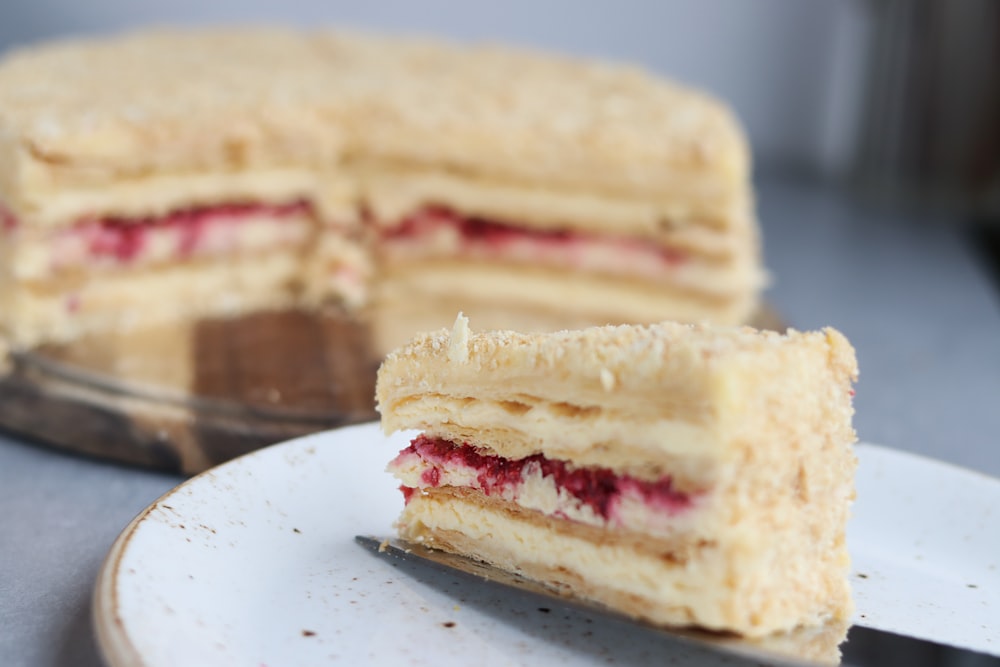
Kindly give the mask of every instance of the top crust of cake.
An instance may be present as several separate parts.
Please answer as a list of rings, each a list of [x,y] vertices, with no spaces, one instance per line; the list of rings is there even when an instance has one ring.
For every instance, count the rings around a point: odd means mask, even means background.
[[[420,429],[437,436],[464,441],[515,459],[540,452],[553,457],[652,477],[678,464],[678,456],[702,469],[689,472],[699,478],[716,461],[735,461],[753,448],[779,451],[795,429],[827,433],[834,442],[853,443],[851,385],[858,375],[854,351],[843,335],[833,329],[804,333],[791,330],[784,334],[748,328],[664,323],[646,326],[611,326],[535,335],[501,331],[470,333],[461,315],[453,330],[423,334],[385,359],[378,375],[376,396],[384,430]]]
[[[211,170],[236,170],[250,166],[307,166],[334,159],[344,150],[341,125],[321,117],[324,97],[330,97],[326,74],[317,55],[317,37],[291,31],[249,30],[158,30],[105,39],[66,40],[10,52],[0,66],[0,156],[0,195],[36,188],[101,185],[155,171],[174,173]]]
[[[15,51],[0,64],[0,198],[37,187],[95,185],[154,171],[184,172],[254,166],[330,164],[361,159],[466,171],[499,179],[645,195],[680,189],[691,197],[745,202],[748,155],[741,131],[727,109],[710,98],[631,68],[490,46],[460,46],[425,40],[340,33],[247,28],[223,30],[154,30],[106,39],[66,41]]]
[[[766,372],[775,361],[794,362],[796,357],[820,359],[838,381],[853,381],[858,376],[854,350],[843,335],[831,327],[818,332],[800,332],[790,328],[785,334],[748,328],[666,322],[650,325],[605,326],[546,334],[527,334],[510,331],[469,332],[466,318],[459,316],[453,329],[421,334],[407,345],[389,354],[380,369],[377,397],[385,418],[395,402],[408,394],[449,393],[468,389],[468,395],[511,393],[530,388],[534,393],[580,405],[602,404],[637,409],[646,404],[652,408],[665,401],[709,402],[718,405],[726,399],[726,380],[743,373]]]

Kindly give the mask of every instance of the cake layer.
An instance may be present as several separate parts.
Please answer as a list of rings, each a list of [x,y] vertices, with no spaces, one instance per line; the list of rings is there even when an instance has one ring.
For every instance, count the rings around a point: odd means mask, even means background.
[[[379,57],[379,78],[370,84],[390,93],[373,102],[359,132],[350,136],[357,141],[357,154],[399,166],[451,165],[456,171],[532,183],[626,194],[662,193],[691,203],[693,208],[712,208],[742,197],[750,163],[739,125],[722,106],[705,96],[652,77],[634,67],[589,62],[494,46],[463,48],[432,42],[362,40],[368,53]]]
[[[16,348],[30,347],[40,342],[64,342],[89,333],[143,327],[200,316],[228,317],[258,310],[288,308],[299,304],[304,295],[301,286],[303,267],[301,250],[278,250],[266,253],[229,258],[225,261],[189,262],[158,267],[96,274],[85,281],[67,285],[59,283],[0,283],[0,328]]]
[[[405,270],[405,264],[435,263],[455,259],[480,264],[490,262],[516,266],[533,265],[582,274],[626,278],[692,288],[708,295],[722,295],[756,293],[764,282],[751,247],[747,246],[743,254],[729,257],[707,256],[690,247],[678,247],[656,240],[609,233],[581,232],[568,225],[559,228],[545,229],[526,227],[521,224],[465,216],[444,208],[428,208],[405,217],[395,226],[383,228],[377,247],[381,261],[397,270]]]
[[[850,386],[856,367],[852,348],[837,331],[780,334],[755,330],[669,323],[646,326],[603,327],[543,335],[522,334],[508,331],[470,334],[465,319],[460,317],[453,330],[424,334],[385,358],[376,393],[386,431],[416,427],[455,440],[486,444],[502,455],[520,457],[537,452],[566,460],[586,455],[588,463],[613,467],[641,452],[641,464],[656,463],[655,452],[669,457],[699,451],[703,457],[727,459],[749,444],[736,439],[747,425],[762,423],[761,433],[753,439],[765,438],[771,427],[766,420],[777,409],[769,403],[787,395],[791,412],[813,406],[823,411],[789,417],[805,423],[825,416],[839,429],[835,435],[849,441]],[[818,386],[817,406],[802,405],[795,393]],[[503,411],[504,401],[524,404],[524,410]],[[470,438],[470,434],[491,428],[489,440]],[[627,428],[628,438],[615,437]]]
[[[379,164],[352,162],[349,166],[356,177],[375,224],[391,227],[415,212],[445,204],[468,217],[515,221],[528,229],[561,229],[569,226],[578,231],[620,235],[661,241],[667,245],[692,245],[704,251],[733,249],[731,239],[740,241],[739,248],[752,247],[754,243],[745,243],[756,231],[751,194],[748,187],[743,197],[690,208],[687,199],[669,193],[638,196],[617,196],[587,188],[560,188],[538,181],[513,181],[454,172],[438,167],[402,168]]]
[[[390,264],[457,257],[474,261],[502,261],[527,264],[539,263],[565,269],[610,274],[633,275],[654,280],[690,259],[687,254],[673,248],[618,235],[605,235],[560,229],[545,230],[527,229],[521,225],[463,216],[446,209],[430,208],[406,217],[397,225],[384,229],[379,247],[381,256]]]
[[[636,230],[633,235],[625,235],[631,228],[638,227],[637,220],[623,220],[619,229],[609,224],[603,227],[588,225],[586,218],[563,217],[559,223],[539,223],[536,219],[515,217],[511,212],[519,207],[513,207],[504,214],[487,217],[466,209],[445,209],[441,207],[428,206],[413,209],[399,218],[393,218],[394,222],[376,221],[380,237],[389,238],[399,237],[401,231],[410,231],[414,217],[445,212],[449,215],[486,223],[506,220],[515,222],[497,222],[493,224],[520,230],[528,234],[577,234],[585,238],[628,239],[635,243],[662,248],[668,253],[672,251],[714,262],[756,262],[759,249],[751,230],[720,230],[695,222],[667,228],[657,233],[648,233],[644,230]]]
[[[648,538],[690,535],[703,515],[704,497],[712,492],[709,488],[684,492],[672,476],[662,475],[648,480],[598,467],[588,467],[538,455],[517,459],[501,457],[484,450],[423,435],[417,438],[390,463],[387,470],[401,481],[408,496],[425,490],[446,487],[468,489],[548,516],[621,532],[633,531]]]
[[[330,77],[337,64],[324,65],[314,33],[275,29],[194,30],[168,29],[133,33],[117,37],[55,41],[8,54],[0,69],[0,196],[10,202],[12,192],[28,194],[38,191],[95,189],[152,174],[174,174],[239,171],[287,166],[314,169],[331,164],[342,151],[344,126],[334,118],[322,116],[332,108],[326,102],[336,97]]]
[[[714,294],[684,285],[654,283],[634,277],[617,277],[571,271],[545,265],[474,261],[455,258],[383,266],[374,296],[377,307],[415,299],[429,302],[448,298],[453,312],[447,321],[434,323],[436,327],[448,325],[458,310],[471,309],[478,302],[492,303],[499,311],[507,307],[559,311],[579,311],[581,320],[593,324],[641,323],[669,319],[691,322],[708,319],[721,324],[735,324],[746,320],[756,308],[756,293],[726,295]]]
[[[30,189],[11,189],[5,192],[4,205],[26,228],[46,228],[65,227],[79,220],[95,216],[134,219],[165,216],[177,210],[215,206],[225,203],[253,203],[278,204],[306,200],[322,220],[356,221],[357,187],[348,176],[328,173],[308,166],[264,165],[250,168],[226,166],[216,170],[178,170],[124,175],[112,182],[85,183],[78,185],[42,184]]]
[[[12,202],[11,193],[110,184],[138,174],[273,167],[282,165],[329,166],[355,156],[400,168],[436,165],[446,170],[549,186],[669,199],[694,216],[747,201],[748,152],[739,128],[727,110],[710,98],[631,68],[493,47],[472,47],[401,38],[270,29],[214,30],[157,30],[104,39],[67,41],[9,54],[0,71],[0,197]]]
[[[542,453],[555,460],[572,460],[578,466],[595,466],[653,481],[665,475],[676,476],[681,489],[696,489],[713,484],[719,473],[721,455],[718,434],[714,432],[707,411],[692,403],[689,407],[678,401],[656,419],[633,417],[619,409],[597,405],[582,405],[546,399],[530,393],[509,393],[501,397],[488,395],[458,396],[430,392],[388,404],[383,410],[383,424],[391,428],[400,427],[420,429],[435,437],[457,442],[471,442],[484,451],[511,459],[522,459]],[[620,437],[627,428],[628,438]]]
[[[21,234],[16,226],[1,234],[0,251],[5,258],[4,267],[15,280],[42,280],[58,275],[149,266],[215,257],[256,254],[274,249],[301,248],[316,235],[318,226],[310,206],[305,201],[274,205],[254,204],[232,204],[173,211],[163,216],[133,219],[108,217],[84,219],[69,227],[41,233],[27,229]]]
[[[597,540],[585,526],[579,529],[565,520],[557,528],[536,513],[484,503],[473,494],[427,493],[412,495],[397,524],[403,538],[480,559],[582,597],[605,603],[627,614],[658,624],[693,625],[757,637],[803,624],[816,626],[834,618],[847,619],[851,606],[844,570],[817,567],[813,557],[825,560],[816,545],[804,541],[795,543],[783,569],[768,560],[767,550],[759,550],[750,536],[742,534],[680,553],[658,551],[606,532]],[[774,535],[757,535],[756,542],[774,540]]]

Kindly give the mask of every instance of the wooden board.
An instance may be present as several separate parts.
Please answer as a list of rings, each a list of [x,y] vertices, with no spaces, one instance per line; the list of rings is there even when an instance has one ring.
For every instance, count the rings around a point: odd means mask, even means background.
[[[0,375],[0,428],[46,445],[142,467],[192,474],[264,446],[329,428],[376,419],[374,404],[375,375],[380,359],[371,351],[367,326],[342,314],[288,311],[256,314],[234,319],[200,321],[81,340],[65,346],[53,346],[11,355],[9,368]],[[763,310],[755,320],[756,326],[779,329],[782,323],[771,310]]]

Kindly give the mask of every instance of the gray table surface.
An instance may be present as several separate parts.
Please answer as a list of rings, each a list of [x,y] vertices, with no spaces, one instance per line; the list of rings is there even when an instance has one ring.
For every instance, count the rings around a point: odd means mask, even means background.
[[[833,325],[845,332],[857,349],[862,373],[857,395],[856,427],[862,439],[927,455],[1000,476],[1000,404],[1000,297],[953,225],[920,223],[904,215],[876,214],[853,205],[832,189],[768,180],[759,189],[759,212],[764,229],[766,258],[775,280],[768,297],[788,322],[801,329]],[[107,550],[128,520],[182,479],[55,452],[0,435],[0,665],[101,665],[92,632],[89,606],[94,581]]]

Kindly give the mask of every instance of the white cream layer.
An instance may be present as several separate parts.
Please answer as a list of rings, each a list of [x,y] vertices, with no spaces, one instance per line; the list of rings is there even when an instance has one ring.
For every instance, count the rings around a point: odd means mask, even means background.
[[[540,465],[530,463],[525,466],[520,482],[500,485],[490,489],[490,495],[529,510],[537,511],[549,517],[569,520],[596,527],[640,532],[651,536],[670,537],[693,526],[697,520],[698,508],[705,500],[705,493],[691,497],[689,506],[668,508],[663,502],[650,501],[634,488],[625,488],[609,507],[606,517],[595,511],[591,505],[576,497],[564,487],[560,487],[552,476],[544,475]],[[481,470],[470,466],[429,462],[413,450],[405,450],[386,467],[404,486],[420,490],[438,487],[449,487],[484,490],[478,479]]]

